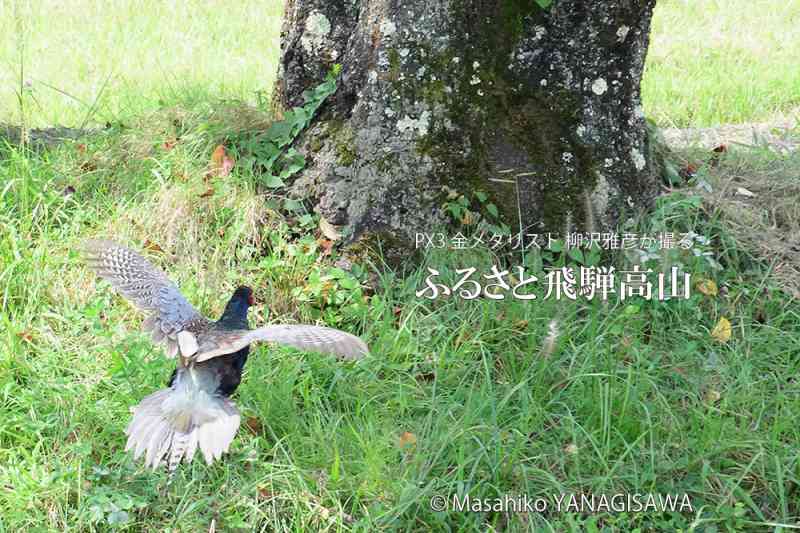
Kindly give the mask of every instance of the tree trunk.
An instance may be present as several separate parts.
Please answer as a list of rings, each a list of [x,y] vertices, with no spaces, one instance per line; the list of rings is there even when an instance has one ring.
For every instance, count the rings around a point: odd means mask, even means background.
[[[657,190],[657,164],[651,150],[640,100],[640,86],[654,0],[557,0],[545,9],[532,0],[287,0],[275,104],[284,108],[302,103],[302,92],[320,83],[335,63],[343,65],[338,89],[300,141],[299,149],[307,155],[308,167],[292,186],[295,192],[315,200],[316,209],[333,224],[344,225],[353,237],[375,234],[390,238],[390,242],[413,245],[414,233],[428,231],[447,218],[443,207],[450,191],[487,193],[511,228],[529,233],[599,230],[613,226],[625,211],[649,205]]]

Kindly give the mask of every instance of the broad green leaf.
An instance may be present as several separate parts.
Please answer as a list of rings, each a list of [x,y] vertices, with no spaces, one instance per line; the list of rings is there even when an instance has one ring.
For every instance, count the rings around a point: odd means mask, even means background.
[[[279,176],[269,175],[262,180],[264,185],[269,188],[279,188],[285,186],[284,182]]]

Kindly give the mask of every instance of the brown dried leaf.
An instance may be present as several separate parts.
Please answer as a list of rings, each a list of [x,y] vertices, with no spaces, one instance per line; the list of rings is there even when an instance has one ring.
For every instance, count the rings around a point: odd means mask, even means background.
[[[407,447],[411,447],[416,446],[417,441],[417,437],[413,433],[406,431],[401,434],[399,440],[399,447],[402,449]]]
[[[258,490],[258,498],[261,500],[269,500],[273,498],[273,494],[271,490],[266,487],[260,486],[259,486],[257,490]]]
[[[256,417],[251,416],[245,419],[245,425],[252,433],[257,435],[261,433],[263,427],[261,421]]]
[[[144,248],[149,251],[159,253],[164,253],[164,251],[158,244],[153,242],[148,239],[146,239],[143,245]]]
[[[323,257],[331,255],[333,245],[333,241],[329,239],[325,239],[321,238],[316,241],[322,250],[322,255]]]
[[[224,177],[229,175],[235,164],[234,160],[226,151],[224,145],[218,145],[212,153],[208,171],[206,174],[207,177]]]
[[[686,166],[679,171],[679,175],[686,180],[693,178],[697,173],[697,166],[691,163],[687,163]]]
[[[209,187],[205,192],[199,195],[200,198],[206,198],[211,197],[214,193],[214,189],[211,187]]]
[[[224,145],[218,145],[213,151],[211,156],[211,160],[210,164],[212,169],[215,168],[220,168],[226,155],[226,151]]]

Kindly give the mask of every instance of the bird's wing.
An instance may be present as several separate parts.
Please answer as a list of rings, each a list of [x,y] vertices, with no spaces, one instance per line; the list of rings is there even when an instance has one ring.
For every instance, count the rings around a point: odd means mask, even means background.
[[[367,345],[359,338],[349,333],[328,327],[304,325],[272,325],[252,330],[232,330],[228,331],[214,330],[204,333],[200,342],[196,361],[201,362],[219,356],[235,352],[254,342],[273,342],[303,350],[333,355],[345,360],[358,360],[369,354]]]
[[[152,312],[143,324],[143,330],[151,332],[154,342],[167,341],[167,355],[172,358],[177,354],[179,345],[179,333],[185,330],[196,332],[204,331],[211,323],[191,305],[163,272],[137,253],[125,247],[110,241],[100,240],[92,240],[85,243],[84,250],[87,264],[101,277],[109,282],[122,295],[142,310]]]

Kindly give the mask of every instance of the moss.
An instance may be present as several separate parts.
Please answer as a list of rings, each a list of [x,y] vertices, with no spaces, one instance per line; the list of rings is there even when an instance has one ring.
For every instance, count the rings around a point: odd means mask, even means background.
[[[460,3],[454,3],[452,18],[461,29],[452,33],[455,39],[462,35],[470,37],[451,43],[446,54],[427,53],[428,67],[443,75],[434,82],[425,83],[416,91],[431,108],[442,102],[449,111],[448,119],[457,126],[456,132],[450,132],[440,123],[431,128],[431,132],[418,142],[418,151],[444,163],[440,182],[463,192],[487,188],[492,202],[501,209],[504,221],[513,227],[518,223],[518,198],[515,184],[491,185],[486,179],[493,168],[508,161],[497,161],[496,146],[508,143],[507,152],[512,153],[511,162],[523,160],[527,169],[535,169],[537,183],[528,183],[536,192],[538,206],[522,206],[523,210],[541,208],[525,217],[534,216],[542,220],[548,231],[561,231],[567,215],[580,224],[585,220],[583,194],[594,186],[593,155],[573,133],[578,123],[575,113],[579,108],[573,94],[554,95],[525,80],[515,79],[508,69],[508,59],[515,48],[525,26],[543,22],[544,13],[537,3],[526,0],[511,0],[503,3],[500,12],[487,4],[485,13],[467,13]],[[575,172],[567,172],[561,159],[565,151],[574,155]],[[450,98],[443,89],[449,84],[457,98]],[[453,62],[454,53],[463,53],[458,62]]]
[[[358,157],[355,147],[354,138],[354,133],[351,127],[345,124],[341,121],[331,121],[332,123],[329,129],[329,136],[333,143],[337,156],[337,161],[339,165],[347,167],[352,166]]]
[[[312,152],[318,152],[322,149],[323,145],[323,140],[320,136],[316,136],[311,139],[309,146]]]
[[[375,165],[378,171],[382,173],[385,173],[391,170],[397,163],[398,158],[396,154],[392,153],[388,153],[376,161]]]
[[[352,165],[357,158],[357,154],[354,148],[349,144],[343,143],[339,143],[336,145],[337,157],[337,162],[342,166],[348,167]]]
[[[434,182],[467,193],[479,189],[487,191],[490,201],[500,208],[503,221],[513,227],[518,226],[518,195],[515,183],[501,184],[486,181],[499,168],[513,167],[515,162],[536,173],[535,181],[519,178],[528,189],[528,204],[521,206],[525,220],[543,220],[547,231],[562,231],[568,214],[577,226],[586,221],[584,193],[593,188],[596,177],[592,154],[574,132],[578,124],[576,95],[568,93],[553,95],[551,86],[545,89],[527,79],[517,79],[508,68],[508,61],[525,28],[545,23],[545,12],[534,2],[527,0],[508,0],[498,9],[495,3],[473,4],[469,8],[454,1],[451,16],[454,29],[450,34],[452,42],[438,51],[423,45],[417,46],[414,54],[404,59],[396,48],[388,51],[393,90],[408,102],[422,101],[428,110],[447,109],[446,117],[433,112],[429,132],[417,141],[416,151],[437,161]],[[574,156],[574,171],[566,171],[561,157],[565,151]],[[498,146],[507,152],[508,159],[497,161]],[[445,201],[444,195],[435,200],[439,206]],[[415,75],[422,67],[427,75]],[[406,78],[400,80],[401,69]]]
[[[390,79],[395,81],[400,78],[401,68],[401,58],[399,52],[394,48],[390,49],[388,54],[389,62],[389,71]]]

